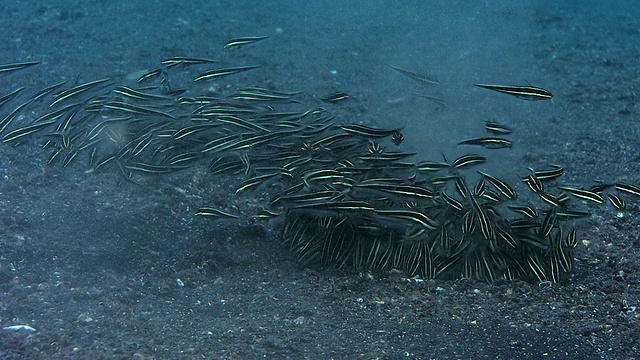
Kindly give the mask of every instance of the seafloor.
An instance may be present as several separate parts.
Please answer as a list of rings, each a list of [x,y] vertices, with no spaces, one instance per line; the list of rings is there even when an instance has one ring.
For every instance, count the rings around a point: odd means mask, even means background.
[[[238,178],[210,176],[203,167],[146,178],[140,186],[123,183],[117,173],[85,174],[86,166],[80,159],[67,168],[47,164],[47,154],[34,143],[14,147],[0,146],[0,326],[28,325],[36,330],[0,330],[0,359],[253,359],[257,358],[470,359],[640,359],[640,200],[630,198],[622,217],[612,207],[592,207],[593,216],[578,223],[579,239],[574,272],[567,284],[428,280],[408,281],[397,271],[371,273],[301,266],[278,238],[277,227],[257,222],[249,217],[268,200],[261,191],[233,196]],[[162,59],[173,56],[211,57],[232,64],[260,63],[261,69],[233,76],[237,84],[303,92],[300,99],[311,106],[324,106],[342,122],[358,122],[385,127],[404,127],[405,148],[431,160],[461,154],[454,144],[481,131],[485,120],[494,118],[515,128],[513,150],[490,151],[492,170],[516,184],[528,168],[559,163],[566,171],[564,182],[584,186],[613,181],[640,184],[640,126],[638,100],[640,88],[640,8],[631,1],[561,3],[550,1],[457,2],[455,9],[447,2],[399,1],[322,1],[303,5],[284,1],[137,1],[101,1],[5,2],[1,4],[0,62],[41,61],[35,68],[0,77],[1,94],[22,85],[37,89],[64,79],[118,77],[153,67]],[[473,87],[474,83],[528,83],[551,90],[554,100],[531,102]],[[238,221],[214,222],[192,216],[196,208],[209,204],[246,215]],[[389,69],[388,63],[438,77],[440,86],[426,88]],[[226,41],[234,37],[268,35],[268,39],[247,47],[222,51]],[[348,92],[350,100],[335,104],[321,103],[320,97],[338,91]],[[444,108],[416,95],[436,96],[445,100]]]

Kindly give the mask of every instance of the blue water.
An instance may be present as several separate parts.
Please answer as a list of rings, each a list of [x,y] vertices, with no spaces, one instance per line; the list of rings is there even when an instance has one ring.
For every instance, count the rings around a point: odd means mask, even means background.
[[[261,65],[259,70],[236,75],[222,86],[261,86],[301,93],[305,103],[326,107],[342,123],[361,123],[373,126],[404,129],[403,150],[417,152],[416,159],[451,160],[472,150],[491,156],[487,169],[517,186],[527,169],[559,164],[567,170],[566,180],[570,185],[587,186],[602,182],[640,183],[640,124],[638,120],[640,7],[633,1],[273,1],[126,1],[7,1],[0,3],[0,64],[40,60],[40,66],[0,78],[0,95],[24,85],[33,91],[65,79],[73,83],[110,77],[122,80],[158,66],[160,60],[178,55],[216,59],[222,66]],[[89,349],[91,342],[74,331],[90,323],[79,318],[96,309],[110,291],[98,285],[90,290],[100,295],[70,295],[78,309],[71,314],[58,302],[41,311],[35,296],[49,297],[28,289],[64,288],[65,280],[82,288],[83,277],[111,274],[118,293],[142,284],[147,277],[167,277],[163,286],[173,289],[180,269],[189,268],[183,250],[207,242],[209,237],[233,239],[233,231],[192,220],[194,206],[207,205],[206,193],[216,181],[209,178],[168,178],[145,188],[121,186],[115,174],[84,174],[85,166],[73,166],[65,170],[45,164],[48,154],[34,142],[15,148],[2,144],[2,215],[5,227],[0,255],[0,264],[6,271],[0,273],[4,288],[16,292],[3,294],[0,326],[34,323],[43,344],[52,339],[78,337],[79,346]],[[180,328],[190,321],[216,324],[217,317],[242,316],[242,305],[237,312],[201,313],[195,321],[188,312],[195,300],[184,296],[179,311],[156,304],[140,310],[132,299],[125,311],[153,313],[149,318],[178,317],[173,333],[187,332],[199,349],[191,354],[211,356],[218,346],[203,339],[208,325],[196,330]],[[485,120],[494,119],[515,129],[513,150],[468,149],[456,146],[457,141],[483,135]],[[478,83],[542,86],[554,94],[551,101],[527,101],[473,86]],[[368,353],[361,337],[347,335],[335,356],[354,357],[386,349],[393,359],[405,354],[379,345]],[[230,188],[222,184],[214,197],[221,207],[246,206],[257,199],[233,197]],[[139,334],[124,320],[123,333],[141,343],[165,340],[157,323],[147,329],[154,334]],[[438,79],[439,85],[423,85],[393,70],[390,64]],[[266,40],[236,49],[222,49],[229,39],[243,36],[269,36]],[[178,350],[139,346],[147,356],[186,356]],[[338,91],[349,93],[349,101],[333,104],[322,103],[319,98]],[[600,227],[616,213],[601,211],[599,218],[582,225],[584,230]],[[432,349],[415,345],[407,357],[428,358]],[[473,356],[473,351],[438,352],[437,358]],[[251,273],[267,272],[263,263],[243,258],[238,263],[260,264]],[[260,256],[260,243],[245,251],[248,259]],[[108,331],[97,325],[86,332],[97,338]],[[314,356],[306,347],[303,353],[279,353],[292,358]],[[269,327],[277,316],[265,310],[263,327]],[[122,345],[124,359],[133,356],[135,347]],[[108,357],[113,344],[94,345]],[[24,258],[41,260],[42,268],[21,262]],[[260,347],[252,356],[274,355]],[[275,279],[253,275],[252,280],[264,278],[264,286]],[[17,303],[20,295],[29,300],[21,308]],[[637,201],[634,210],[626,219],[637,219]],[[448,346],[455,348],[456,337],[448,337]],[[251,231],[242,235],[243,242],[255,235]],[[423,97],[441,99],[443,107]],[[35,111],[15,120],[26,122]],[[215,294],[210,301],[220,301],[225,295]],[[250,341],[240,339],[236,346],[244,347]],[[141,265],[135,262],[141,257],[150,257]],[[38,234],[49,236],[39,245]],[[63,355],[49,347],[49,354]],[[242,289],[242,282],[229,287]],[[236,330],[232,321],[227,330]],[[321,327],[309,331],[323,333]]]

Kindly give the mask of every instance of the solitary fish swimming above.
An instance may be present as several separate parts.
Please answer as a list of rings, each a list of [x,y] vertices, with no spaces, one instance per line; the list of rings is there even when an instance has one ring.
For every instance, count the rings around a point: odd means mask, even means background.
[[[542,88],[532,86],[498,85],[480,84],[476,84],[476,86],[511,95],[518,97],[525,100],[550,100],[552,97],[552,93]]]

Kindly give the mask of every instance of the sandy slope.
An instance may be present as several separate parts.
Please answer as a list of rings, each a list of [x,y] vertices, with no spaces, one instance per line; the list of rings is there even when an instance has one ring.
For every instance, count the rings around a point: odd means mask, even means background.
[[[80,162],[66,170],[46,165],[46,154],[33,143],[18,147],[0,146],[0,326],[30,324],[37,332],[3,330],[0,334],[0,358],[91,358],[95,359],[258,358],[503,358],[638,358],[640,316],[639,259],[640,208],[636,200],[621,219],[612,209],[596,208],[593,218],[582,222],[575,274],[566,286],[507,282],[491,285],[470,281],[408,281],[396,272],[366,274],[354,271],[302,267],[278,242],[276,228],[248,221],[213,223],[192,217],[194,209],[204,204],[222,205],[250,216],[265,200],[267,193],[231,196],[238,179],[214,178],[199,170],[146,179],[142,186],[120,185],[117,174],[86,175]],[[456,8],[400,2],[357,2],[293,8],[285,4],[259,8],[231,1],[185,7],[161,2],[128,2],[114,6],[65,3],[45,5],[35,2],[22,5],[0,5],[3,28],[0,44],[0,62],[39,60],[44,63],[33,71],[0,78],[2,93],[18,84],[39,88],[63,78],[121,76],[154,66],[159,59],[177,55],[210,56],[231,64],[260,63],[261,71],[237,76],[237,83],[304,91],[304,100],[319,105],[318,97],[340,90],[352,95],[350,102],[328,107],[343,120],[405,127],[406,149],[418,151],[422,157],[457,156],[456,141],[478,133],[487,118],[497,118],[516,128],[514,150],[495,153],[494,171],[516,182],[527,167],[558,163],[567,169],[567,181],[583,185],[612,180],[639,183],[638,62],[638,18],[621,6],[595,10],[587,6],[555,8],[541,1],[515,7],[510,1],[486,7],[470,2]],[[473,87],[476,82],[526,82],[549,88],[555,94],[553,102],[528,102]],[[434,75],[442,82],[439,88],[424,88],[395,73],[388,63]],[[221,52],[226,39],[242,35],[269,35],[270,39],[240,51]],[[423,93],[444,98],[445,110],[414,96]]]

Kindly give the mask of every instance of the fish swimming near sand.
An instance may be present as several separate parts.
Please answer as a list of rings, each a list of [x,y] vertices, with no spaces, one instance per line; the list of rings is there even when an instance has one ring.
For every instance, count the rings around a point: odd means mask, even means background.
[[[542,88],[529,85],[527,86],[505,85],[475,84],[476,86],[487,89],[511,95],[526,100],[550,100],[552,97],[552,93]]]

